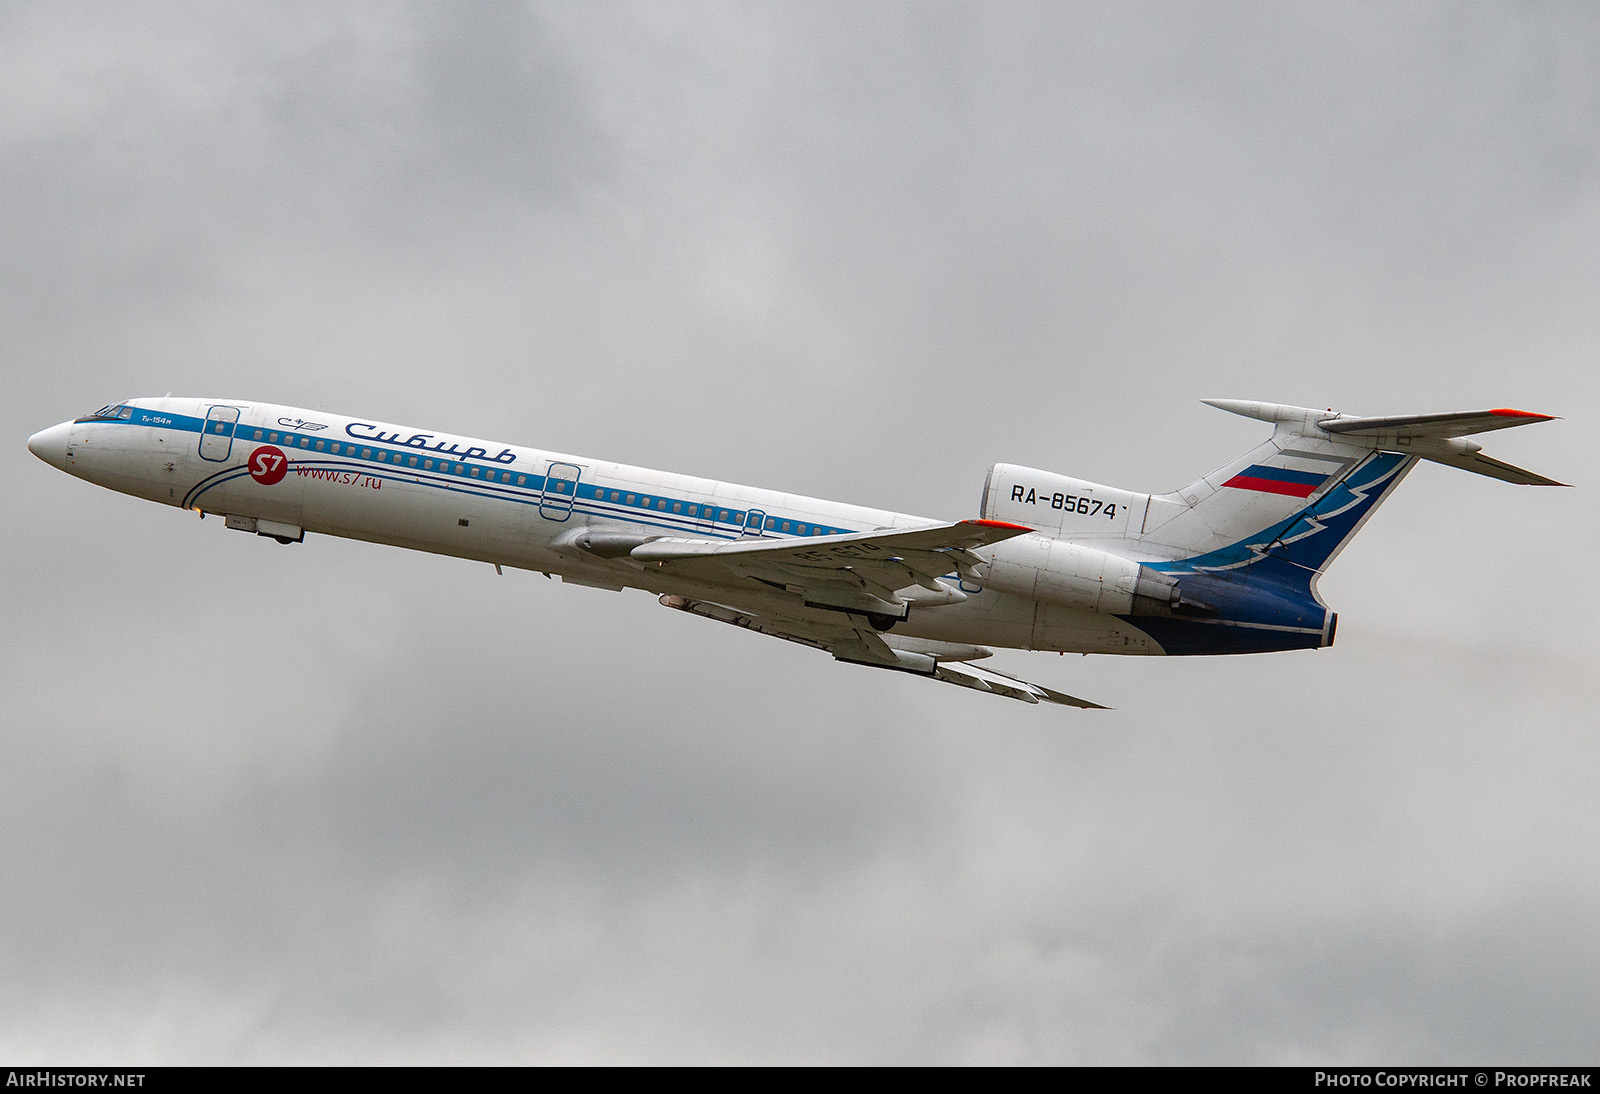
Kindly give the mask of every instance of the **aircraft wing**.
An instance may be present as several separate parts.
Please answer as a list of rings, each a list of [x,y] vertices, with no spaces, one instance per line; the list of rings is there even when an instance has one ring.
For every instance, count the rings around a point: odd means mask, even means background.
[[[983,692],[1034,704],[1043,703],[1089,709],[1108,709],[1101,705],[970,663],[974,659],[990,656],[990,651],[983,648],[880,634],[866,627],[854,627],[844,620],[823,622],[771,614],[761,614],[666,593],[659,598],[664,606],[832,653],[837,660],[849,663],[898,670]]]
[[[970,578],[984,559],[972,553],[973,549],[1034,531],[1027,526],[994,520],[968,520],[907,530],[878,531],[796,539],[719,541],[663,538],[646,541],[628,551],[632,560],[693,576],[748,578],[804,595],[809,601],[865,611],[891,610],[904,607],[894,591],[918,585],[940,596],[959,598],[959,593],[936,582],[940,576],[954,572]]]
[[[719,541],[661,538],[641,543],[628,550],[630,559],[683,577],[734,587],[747,580],[800,595],[804,604],[844,609],[837,613],[789,614],[775,604],[765,607],[733,606],[672,594],[659,597],[664,606],[832,653],[837,660],[872,667],[894,669],[1025,702],[1103,709],[1100,705],[969,662],[991,655],[988,649],[879,633],[862,617],[907,610],[896,592],[917,585],[936,594],[935,604],[965,599],[959,591],[937,580],[952,571],[971,578],[983,559],[972,550],[1034,531],[1028,526],[993,520],[968,520],[905,530],[878,531],[799,539]]]

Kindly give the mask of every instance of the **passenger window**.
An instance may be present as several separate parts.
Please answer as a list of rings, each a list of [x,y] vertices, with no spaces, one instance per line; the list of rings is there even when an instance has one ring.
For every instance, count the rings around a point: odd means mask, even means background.
[[[277,432],[269,432],[269,438],[270,442],[277,443],[279,439]]]
[[[361,451],[361,459],[370,459],[372,454],[370,449],[364,447]]]
[[[263,431],[259,429],[255,429],[253,435],[253,440],[259,441],[263,439]]]
[[[300,447],[305,448],[309,447],[309,442],[308,438],[302,437],[299,441]]]
[[[470,471],[470,477],[479,477],[479,468],[473,466]]]
[[[416,467],[418,464],[418,458],[414,455],[408,458],[408,465],[411,467]]]
[[[318,440],[315,445],[316,450],[323,451],[325,447],[325,442],[321,440]]]
[[[673,513],[682,513],[682,507],[681,503],[673,503]]]

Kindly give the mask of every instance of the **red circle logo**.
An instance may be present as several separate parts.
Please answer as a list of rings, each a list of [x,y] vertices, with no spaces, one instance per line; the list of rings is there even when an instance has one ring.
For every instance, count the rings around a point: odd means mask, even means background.
[[[263,485],[274,485],[283,479],[287,471],[288,461],[283,451],[273,446],[262,446],[253,451],[247,462],[250,475],[254,480]]]

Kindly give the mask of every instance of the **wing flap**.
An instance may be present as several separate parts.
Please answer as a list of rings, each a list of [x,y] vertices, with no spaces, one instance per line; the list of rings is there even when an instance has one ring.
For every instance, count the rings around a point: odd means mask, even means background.
[[[991,668],[962,664],[959,668],[940,662],[934,674],[943,681],[1035,704],[1046,703],[1075,707],[1081,709],[1111,709],[1102,705],[1002,673]]]
[[[900,640],[904,648],[892,647],[881,635],[867,629],[778,616],[762,616],[720,605],[669,594],[658,598],[664,606],[828,652],[841,662],[897,670],[986,693],[1034,704],[1064,705],[1084,709],[1109,709],[1101,705],[985,667],[972,665],[970,660],[990,654],[986,649],[915,639]]]

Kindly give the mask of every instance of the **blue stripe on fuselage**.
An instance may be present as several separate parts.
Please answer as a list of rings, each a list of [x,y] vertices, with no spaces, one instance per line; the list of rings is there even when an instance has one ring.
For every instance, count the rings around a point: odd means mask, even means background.
[[[703,538],[736,539],[743,535],[747,510],[622,486],[579,482],[575,494],[545,495],[546,475],[508,469],[499,463],[436,458],[437,469],[420,466],[434,458],[421,455],[414,449],[330,438],[243,425],[233,439],[251,448],[268,445],[282,448],[290,461],[290,474],[296,466],[352,471],[387,481],[404,482],[482,498],[532,505],[572,502],[571,511],[618,522],[685,533]],[[799,539],[850,533],[854,530],[762,510],[774,528],[761,528],[758,538]],[[86,419],[97,424],[135,425],[199,433],[205,432],[203,418],[135,409],[132,419]],[[198,508],[201,497],[215,487],[248,475],[247,463],[233,464],[196,483],[182,500],[183,508]],[[311,449],[316,444],[344,446],[348,451],[334,455]],[[780,530],[784,522],[808,529],[803,535]],[[700,514],[728,512],[726,521]],[[686,507],[698,510],[694,516],[683,511]]]

